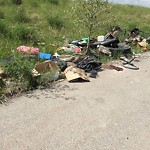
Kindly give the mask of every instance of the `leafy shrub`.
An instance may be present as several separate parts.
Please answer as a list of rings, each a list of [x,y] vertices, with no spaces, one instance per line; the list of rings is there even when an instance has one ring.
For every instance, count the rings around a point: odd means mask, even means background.
[[[13,30],[11,34],[11,37],[26,43],[28,42],[35,43],[37,42],[37,37],[38,37],[35,30],[30,28],[28,28],[22,25],[17,25]]]
[[[27,89],[35,87],[37,85],[32,75],[32,69],[34,68],[35,62],[30,60],[29,62],[29,57],[28,55],[24,55],[17,53],[15,53],[11,58],[11,60],[6,62],[4,62],[2,63],[2,67],[7,75],[11,78],[19,80],[16,82],[20,82],[24,83],[25,87],[25,89]]]
[[[28,17],[26,12],[24,8],[19,8],[15,16],[14,17],[14,21],[23,23],[27,23],[30,22],[30,18]]]
[[[39,87],[45,87],[51,85],[51,81],[55,80],[55,76],[57,76],[58,69],[57,71],[56,69],[56,74],[55,72],[41,73],[42,74],[38,76],[34,76],[33,74],[33,70],[35,66],[36,62],[37,56],[31,57],[31,55],[24,54],[18,53],[14,53],[12,56],[10,61],[3,62],[2,61],[1,66],[11,81],[13,85],[12,86],[10,91],[17,90],[17,89],[23,91],[28,90],[35,89]],[[10,88],[11,84],[9,84],[9,87],[6,83],[6,88]]]
[[[0,0],[0,6],[9,6],[7,5],[11,4],[10,0]]]
[[[33,7],[39,7],[39,2],[37,0],[33,0],[30,2]]]
[[[0,19],[4,19],[5,17],[3,12],[1,10],[0,12]]]
[[[62,19],[58,16],[49,16],[48,18],[48,22],[50,26],[57,29],[61,29],[63,27],[63,23]]]
[[[29,70],[27,69],[31,69],[31,66],[28,60],[23,58],[25,57],[21,54],[17,53],[15,53],[11,58],[11,60],[6,62],[6,64],[4,61],[4,67],[5,71],[8,76],[13,77],[17,79],[21,78],[22,76],[26,76],[26,73],[23,73]]]
[[[8,28],[6,24],[4,22],[0,22],[0,35],[2,35],[7,36],[8,32]]]

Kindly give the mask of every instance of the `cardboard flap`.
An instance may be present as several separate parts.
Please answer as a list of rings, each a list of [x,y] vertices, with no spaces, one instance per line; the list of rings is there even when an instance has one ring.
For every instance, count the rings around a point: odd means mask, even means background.
[[[89,81],[89,79],[86,74],[84,70],[77,68],[73,66],[70,66],[67,68],[66,69],[64,72],[66,77],[68,81],[73,81],[79,79],[81,79],[85,81]]]
[[[39,73],[43,73],[51,71],[59,70],[59,69],[58,65],[54,62],[50,60],[46,61],[45,61],[41,63],[38,63],[35,67],[35,68]]]

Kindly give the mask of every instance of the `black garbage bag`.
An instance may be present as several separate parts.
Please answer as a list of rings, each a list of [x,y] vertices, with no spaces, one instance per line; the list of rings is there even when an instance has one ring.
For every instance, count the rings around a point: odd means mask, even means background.
[[[92,70],[99,70],[101,65],[102,64],[95,61],[91,60],[92,61],[87,62],[77,65],[77,67],[86,71],[86,72],[90,72]]]
[[[77,67],[86,71],[86,72],[90,72],[92,70],[98,70],[96,71],[100,70],[102,63],[96,61],[88,57],[84,57],[86,58],[79,58],[75,63]]]
[[[133,28],[130,33],[131,36],[134,37],[138,35],[139,35],[140,31],[138,28]]]

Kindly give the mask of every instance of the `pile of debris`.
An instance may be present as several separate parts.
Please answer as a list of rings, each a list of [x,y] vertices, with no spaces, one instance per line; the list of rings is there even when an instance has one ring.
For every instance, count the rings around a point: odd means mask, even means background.
[[[104,68],[102,67],[109,69],[114,69],[118,71],[123,71],[123,69],[124,68],[113,65],[112,64],[106,67],[106,65],[102,65],[102,63],[98,61],[100,57],[105,55],[106,56],[114,58],[121,58],[122,61],[123,59],[123,66],[125,67],[128,65],[133,67],[133,69],[140,69],[134,65],[133,62],[136,58],[131,48],[131,44],[136,44],[140,47],[145,51],[149,50],[150,38],[150,37],[146,39],[141,37],[140,34],[140,30],[137,28],[133,28],[135,29],[131,30],[129,35],[128,35],[123,43],[120,42],[118,37],[119,33],[123,31],[120,27],[115,27],[113,30],[104,36],[102,35],[95,38],[90,39],[86,38],[82,38],[81,40],[75,40],[71,41],[62,47],[58,48],[56,53],[53,55],[46,53],[42,52],[37,48],[25,46],[21,46],[17,47],[17,51],[22,53],[35,55],[38,59],[41,59],[45,61],[38,63],[37,63],[35,67],[32,72],[33,72],[33,76],[40,76],[41,73],[52,72],[51,77],[52,77],[52,81],[54,80],[58,80],[60,75],[65,75],[65,76],[69,82],[82,81],[90,81],[88,77],[95,78],[98,76],[98,72],[102,70]],[[70,51],[73,55],[60,55],[59,52],[62,51],[69,53]],[[3,78],[4,74],[4,70],[0,70],[0,78]]]

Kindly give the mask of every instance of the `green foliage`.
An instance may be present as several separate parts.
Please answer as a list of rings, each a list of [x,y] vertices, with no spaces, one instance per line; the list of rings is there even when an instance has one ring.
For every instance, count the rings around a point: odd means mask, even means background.
[[[0,19],[4,19],[5,17],[3,12],[1,10],[0,12]]]
[[[108,1],[100,0],[93,0],[87,1],[77,0],[77,2],[76,0],[72,6],[72,14],[74,15],[70,17],[74,18],[69,20],[72,21],[76,27],[77,28],[80,30],[84,29],[84,30],[80,32],[86,32],[88,37],[91,37],[96,30],[98,28],[106,26],[108,24],[108,20],[106,20],[106,16],[108,18],[109,13],[110,15],[110,5],[106,2]]]
[[[39,1],[35,0],[32,0],[31,3],[32,7],[39,7]]]
[[[11,3],[10,0],[0,0],[0,6],[7,6]]]
[[[7,75],[7,79],[12,79],[7,83],[9,84],[4,84],[3,80],[0,80],[0,98],[4,93],[4,88],[6,89],[6,93],[10,93],[14,91],[24,91],[38,88],[39,87],[43,87],[48,86],[52,83],[50,82],[58,79],[59,73],[59,72],[58,68],[45,73],[40,73],[38,76],[34,75],[33,70],[34,69],[36,64],[37,64],[38,57],[37,55],[25,54],[14,52],[9,58],[4,60],[0,62],[0,66],[4,71]]]
[[[57,79],[59,74],[58,70],[54,70],[53,72],[41,73],[40,75],[36,76],[33,74],[33,70],[35,66],[37,58],[37,56],[33,55],[32,58],[30,54],[29,54],[13,53],[10,60],[4,61],[0,63],[0,65],[3,69],[9,79],[11,79],[5,86],[5,83],[2,87],[2,84],[0,84],[1,85],[0,90],[0,98],[2,97],[5,92],[6,96],[7,94],[11,94],[20,92],[21,91],[25,91],[35,89],[39,87],[42,87],[49,86],[53,80]],[[0,80],[0,83],[2,82],[4,81]],[[4,93],[4,88],[6,89]]]
[[[52,27],[60,30],[63,26],[63,22],[61,18],[62,17],[56,16],[49,16],[47,20],[48,20],[49,25]]]
[[[0,0],[0,15],[3,20],[0,20],[0,34],[6,38],[0,41],[0,56],[3,55],[3,52],[6,52],[13,48],[19,44],[23,44],[26,42],[27,45],[31,45],[36,43],[33,41],[37,41],[40,36],[41,41],[47,44],[44,46],[47,47],[46,50],[50,51],[51,49],[49,45],[52,44],[57,44],[61,45],[60,38],[61,37],[65,36],[69,39],[75,40],[83,37],[87,37],[89,33],[88,34],[87,28],[84,23],[85,16],[89,14],[89,20],[90,18],[90,13],[97,9],[90,9],[90,11],[83,11],[81,8],[84,6],[78,5],[79,9],[75,9],[77,1],[63,0],[26,0],[20,5],[13,5],[11,0]],[[120,25],[121,28],[129,30],[133,27],[137,27],[144,31],[148,33],[143,36],[148,36],[150,29],[150,25],[149,27],[150,22],[149,18],[150,16],[149,9],[147,8],[124,5],[107,5],[108,9],[105,14],[103,12],[104,8],[98,7],[98,13],[95,14],[94,25],[96,25],[92,36],[104,35],[106,32],[110,31],[110,26],[115,25]],[[82,21],[81,16],[84,16]],[[66,17],[64,20],[64,13]],[[101,11],[99,15],[96,15]],[[54,51],[58,47],[55,47]],[[80,19],[82,22],[79,21],[79,17]],[[100,23],[101,25],[97,24]],[[54,5],[59,4],[60,5]],[[82,11],[82,13],[79,12]]]
[[[24,55],[17,53],[15,53],[11,58],[11,60],[6,62],[3,66],[5,71],[8,76],[11,76],[17,79],[22,77],[23,75],[24,77],[29,73],[30,75],[30,72],[27,72],[33,68],[33,64],[26,58],[25,57]]]
[[[72,10],[73,14],[72,19],[69,20],[72,21],[75,26],[76,31],[77,30],[80,30],[81,33],[86,35],[88,38],[89,39],[87,45],[87,51],[89,51],[89,47],[90,41],[89,41],[93,35],[94,38],[94,34],[98,28],[102,27],[107,26],[109,22],[108,21],[113,20],[109,18],[111,8],[109,4],[106,0],[89,0],[91,1],[76,0],[72,6]],[[107,20],[106,19],[107,17]]]
[[[145,26],[149,27],[150,30],[150,27],[148,25],[150,22],[148,18],[150,17],[149,8],[140,7],[136,6],[122,5],[114,5],[113,9],[111,9],[113,10],[111,11],[118,15],[117,16],[116,24],[122,26],[120,27],[128,29],[133,27],[137,27],[142,29]]]
[[[23,23],[29,23],[30,21],[30,19],[27,14],[24,8],[19,8],[17,11],[17,12],[14,17],[14,21],[16,22]]]
[[[31,57],[27,55],[18,54],[20,53],[16,53],[14,54],[13,54],[10,61],[3,62],[1,65],[5,72],[8,76],[14,79],[17,79],[19,83],[20,82],[26,83],[25,89],[31,88],[36,86],[36,83],[32,75],[32,70],[34,67],[35,63],[34,61],[29,59]]]
[[[12,30],[11,36],[13,37],[11,38],[14,38],[23,42],[26,43],[28,42],[33,43],[35,44],[38,40],[38,37],[35,29],[26,27],[27,26],[21,25],[16,25]]]
[[[4,22],[0,22],[0,36],[3,35],[3,36],[7,36],[8,32],[8,28],[6,23]]]

